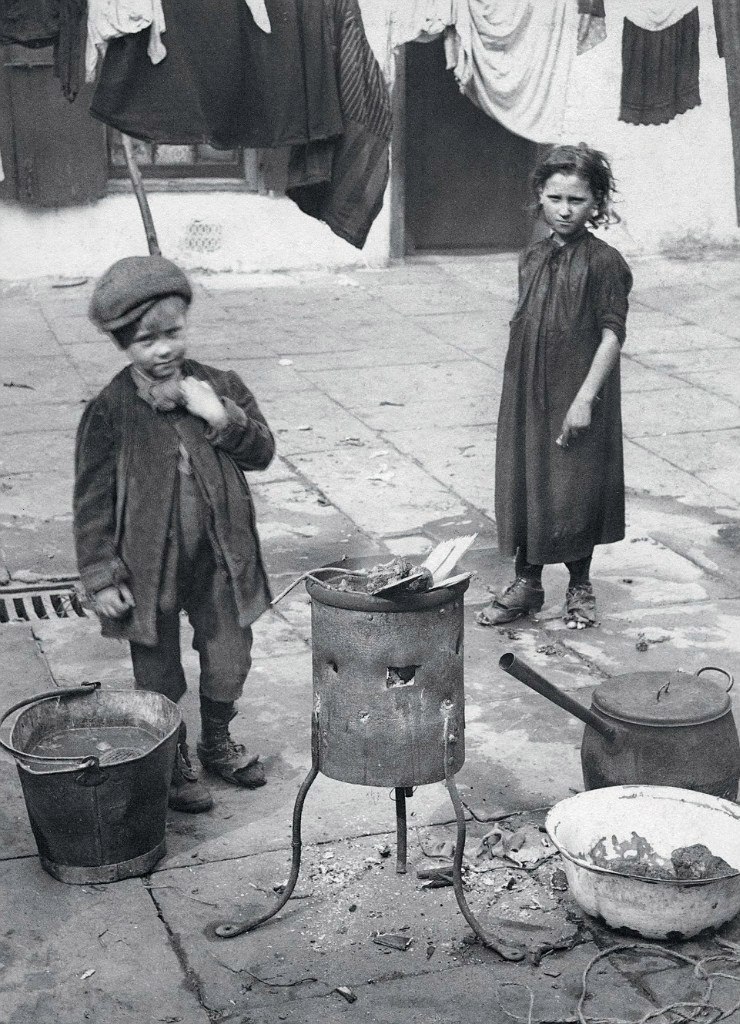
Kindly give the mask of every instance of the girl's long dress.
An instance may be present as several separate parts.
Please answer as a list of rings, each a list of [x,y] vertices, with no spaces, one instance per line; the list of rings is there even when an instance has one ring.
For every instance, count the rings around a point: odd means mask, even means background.
[[[523,548],[530,563],[543,564],[572,561],[588,556],[595,545],[616,542],[624,537],[624,492],[619,365],[615,366],[593,405],[591,428],[563,449],[556,444],[566,413],[586,377],[605,328],[611,328],[623,344],[632,275],[623,257],[611,246],[586,231],[560,246],[548,237],[525,252],[520,261],[518,306],[510,327],[510,343],[506,359],[497,437],[495,506],[500,550],[508,556]]]

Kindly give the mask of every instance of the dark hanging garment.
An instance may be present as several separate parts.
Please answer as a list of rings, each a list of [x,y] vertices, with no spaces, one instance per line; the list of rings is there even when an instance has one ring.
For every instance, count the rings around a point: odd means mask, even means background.
[[[0,0],[0,44],[20,44],[28,47],[39,48],[51,45],[56,39],[59,29],[59,0]]]
[[[700,105],[699,76],[699,11],[695,8],[670,27],[657,31],[640,28],[625,18],[622,41],[622,75],[620,120],[637,125],[654,125],[667,123],[676,116]]]
[[[729,98],[730,121],[732,136],[735,173],[735,187],[737,219],[740,226],[740,0],[722,0],[715,8],[715,14],[718,36],[722,41]]]
[[[60,81],[62,92],[66,99],[72,102],[78,94],[82,78],[82,67],[86,36],[87,0],[60,0],[59,34],[54,44],[54,73]]]
[[[599,18],[605,18],[605,13],[604,0],[578,0],[578,12],[582,15],[588,15]]]
[[[392,124],[389,92],[380,68],[365,35],[360,9],[357,0],[324,0],[324,10],[331,10],[335,28],[336,79],[341,106],[343,123],[341,136],[335,139],[293,148],[291,154],[286,192],[305,213],[325,222],[333,232],[358,248],[363,248],[370,229],[381,208],[389,174],[389,147]]]
[[[725,56],[723,25],[723,15],[721,7],[724,0],[713,0],[713,9],[717,47],[718,56],[722,58],[726,57]]]
[[[154,66],[147,53],[149,30],[110,41],[103,63],[90,111],[95,117],[129,135],[145,141],[174,144],[208,143],[218,148],[269,148],[293,145],[335,136],[342,132],[342,117],[334,72],[333,20],[317,0],[265,0],[272,31],[266,34],[255,23],[245,0],[164,0],[166,58]]]

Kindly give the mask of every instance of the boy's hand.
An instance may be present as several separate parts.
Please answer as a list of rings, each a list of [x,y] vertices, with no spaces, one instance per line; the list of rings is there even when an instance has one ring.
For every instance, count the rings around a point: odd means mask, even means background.
[[[592,414],[591,403],[583,399],[576,398],[571,405],[563,421],[560,435],[556,442],[562,447],[567,447],[571,439],[575,439],[583,432],[587,431],[591,425]]]
[[[185,406],[188,412],[201,418],[215,429],[220,429],[226,426],[229,421],[228,414],[223,404],[210,383],[193,377],[186,377],[181,382],[180,386]]]
[[[132,592],[126,584],[122,583],[117,585],[105,588],[93,595],[93,604],[97,613],[106,617],[116,619],[121,618],[125,615],[136,605]]]

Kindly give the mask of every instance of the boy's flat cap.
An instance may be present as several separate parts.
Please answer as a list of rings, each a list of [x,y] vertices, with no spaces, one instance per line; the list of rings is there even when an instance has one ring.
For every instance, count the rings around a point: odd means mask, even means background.
[[[179,295],[189,304],[192,298],[192,290],[186,275],[176,264],[162,256],[151,255],[126,257],[113,264],[98,280],[90,300],[89,317],[102,330],[113,331],[137,320],[160,299],[172,295]]]

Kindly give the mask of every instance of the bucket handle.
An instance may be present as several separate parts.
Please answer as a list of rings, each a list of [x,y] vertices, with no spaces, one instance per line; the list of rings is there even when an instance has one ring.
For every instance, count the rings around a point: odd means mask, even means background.
[[[697,671],[695,675],[700,676],[705,672],[711,671],[719,673],[725,677],[729,682],[726,692],[730,692],[734,685],[734,678],[733,674],[724,669],[713,666],[705,666]]]
[[[79,687],[62,688],[45,692],[23,700],[17,703],[5,711],[0,718],[0,726],[15,712],[24,707],[46,700],[87,695],[100,688],[100,681],[94,682],[83,682]],[[63,763],[76,765],[81,769],[99,766],[99,759],[93,755],[85,757],[76,756],[40,756],[21,751],[7,743],[0,737],[0,747],[18,761],[36,763]]]

